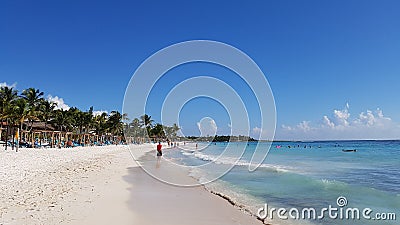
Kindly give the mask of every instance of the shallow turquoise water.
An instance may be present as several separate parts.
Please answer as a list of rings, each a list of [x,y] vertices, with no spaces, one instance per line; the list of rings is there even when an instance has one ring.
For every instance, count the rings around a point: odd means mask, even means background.
[[[398,218],[400,214],[400,141],[328,141],[324,142],[274,142],[268,155],[261,166],[255,172],[248,172],[248,165],[257,143],[236,143],[232,144],[222,143],[212,144],[198,152],[191,152],[180,150],[169,151],[167,157],[175,158],[187,165],[199,165],[209,161],[214,165],[206,170],[196,169],[196,177],[200,179],[217,172],[221,165],[232,164],[236,165],[233,169],[217,181],[219,192],[232,194],[238,192],[237,200],[252,207],[258,207],[253,204],[267,203],[271,206],[289,208],[294,207],[300,209],[310,207],[320,209],[330,205],[337,207],[336,199],[340,196],[345,196],[349,204],[345,207],[370,208],[374,211],[372,215],[377,212],[395,212]],[[359,220],[333,220],[328,218],[321,220],[311,220],[310,223],[321,224],[398,224],[399,218],[395,221]],[[236,162],[235,158],[231,157],[229,152],[236,153],[245,147],[245,152],[240,160]],[[343,152],[342,149],[357,149],[357,152]],[[269,148],[267,143],[259,143],[261,148]],[[225,150],[223,157],[216,159]],[[208,143],[203,143],[199,146],[204,146]]]

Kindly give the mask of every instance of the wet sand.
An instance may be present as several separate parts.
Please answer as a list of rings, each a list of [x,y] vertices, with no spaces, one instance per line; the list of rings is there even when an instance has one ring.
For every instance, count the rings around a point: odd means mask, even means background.
[[[254,224],[261,225],[261,222],[237,208],[231,205],[228,201],[209,192],[203,186],[191,187],[181,187],[161,182],[145,173],[140,167],[129,168],[129,174],[123,178],[132,184],[131,197],[129,203],[130,207],[135,213],[136,222],[143,225],[160,224],[166,225],[179,224],[205,225],[206,224],[225,225],[232,224]],[[176,181],[183,183],[191,183],[193,178],[189,177],[188,173],[185,169],[179,170],[170,166],[168,162],[162,159],[157,166],[157,160],[151,155],[147,155],[139,160],[143,163],[154,164],[154,170],[151,172],[157,176],[174,176]]]

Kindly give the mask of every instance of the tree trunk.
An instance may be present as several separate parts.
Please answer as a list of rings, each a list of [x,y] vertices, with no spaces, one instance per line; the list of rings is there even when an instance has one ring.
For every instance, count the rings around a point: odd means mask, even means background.
[[[23,123],[21,123],[20,128],[20,132],[24,131],[23,130]],[[22,136],[20,133],[19,138],[19,142],[20,144],[22,140]]]
[[[12,140],[11,147],[12,145],[12,150],[14,150],[14,146],[15,144],[14,143],[15,141],[14,128],[12,130]]]
[[[45,122],[44,128],[45,134],[44,132],[43,138],[45,142],[43,143],[49,143],[47,142],[49,141],[44,139],[46,138],[47,139],[47,123]]]
[[[29,132],[32,131],[33,124],[33,120],[28,121],[30,122]]]
[[[7,123],[6,134],[5,138],[6,136],[5,141],[5,150],[7,150],[8,142],[8,137],[9,127]]]
[[[0,120],[0,142],[2,139],[1,140],[2,136],[2,130],[3,126],[2,128],[3,121],[1,120]]]

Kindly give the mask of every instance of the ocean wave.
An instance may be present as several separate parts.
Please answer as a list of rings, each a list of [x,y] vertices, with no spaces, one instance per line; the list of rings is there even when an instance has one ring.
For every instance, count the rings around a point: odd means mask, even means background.
[[[184,151],[181,151],[182,154],[186,156],[190,156],[194,154],[193,153]]]
[[[315,181],[317,185],[323,185],[321,186],[325,189],[332,189],[338,191],[344,191],[348,190],[348,185],[347,183],[335,180],[323,179],[322,179],[315,180]]]
[[[231,157],[225,157],[209,155],[203,153],[197,152],[191,152],[181,151],[182,154],[186,156],[191,156],[206,162],[212,162],[216,164],[230,165],[241,166],[245,167],[250,165],[250,162],[247,161],[242,159],[238,160],[237,158]],[[287,166],[278,165],[266,164],[261,164],[260,167],[271,172],[285,173],[286,172],[296,172],[295,169]]]

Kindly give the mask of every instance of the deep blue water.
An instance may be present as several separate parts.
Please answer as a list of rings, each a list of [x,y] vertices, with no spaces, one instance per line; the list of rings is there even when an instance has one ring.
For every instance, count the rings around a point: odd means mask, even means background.
[[[400,141],[326,141],[322,142],[274,142],[267,157],[261,166],[255,172],[249,172],[248,165],[257,143],[225,143],[200,143],[199,148],[206,148],[196,151],[175,150],[168,152],[167,157],[178,159],[182,163],[188,165],[200,165],[206,162],[212,165],[206,168],[193,168],[192,175],[199,179],[218,173],[223,165],[236,165],[231,170],[217,181],[207,185],[212,189],[230,196],[253,211],[267,203],[271,206],[289,208],[294,207],[300,209],[307,207],[319,209],[329,205],[337,206],[336,199],[340,196],[346,196],[348,203],[347,207],[370,208],[375,212],[395,212],[398,218],[400,214]],[[361,220],[359,221],[326,219],[307,221],[313,224],[399,224],[400,217],[396,221]],[[233,156],[237,156],[241,149],[246,149],[238,162]],[[269,144],[265,143],[259,143],[261,148],[268,148]],[[343,152],[342,149],[356,149],[356,152]],[[274,220],[275,224],[284,224],[286,221]],[[298,221],[300,225],[306,221]]]

